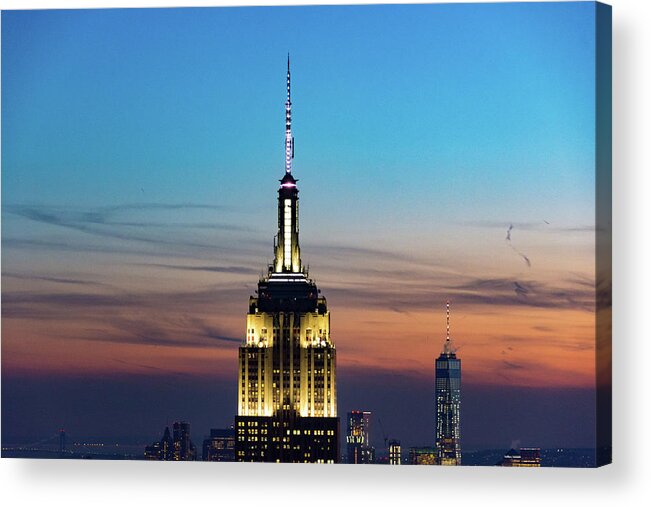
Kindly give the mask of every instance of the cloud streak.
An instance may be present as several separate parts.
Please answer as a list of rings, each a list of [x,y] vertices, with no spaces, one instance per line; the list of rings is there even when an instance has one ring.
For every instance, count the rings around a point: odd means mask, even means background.
[[[249,275],[260,274],[261,270],[245,266],[225,266],[203,265],[198,266],[182,265],[169,264],[151,263],[139,263],[138,266],[142,266],[165,269],[184,271],[195,271],[204,272],[223,273],[242,274]]]
[[[514,227],[512,223],[507,230],[506,241],[511,249],[516,253],[522,258],[529,268],[531,267],[531,263],[529,258],[528,257],[528,256],[523,253],[513,245],[511,235],[511,233]]]
[[[595,232],[596,228],[594,225],[581,225],[559,226],[554,226],[544,220],[540,222],[510,222],[500,221],[477,220],[471,221],[458,222],[459,225],[469,227],[503,229],[508,223],[510,225],[509,229],[516,228],[520,230],[527,230],[551,232],[562,233],[586,233]]]
[[[252,291],[244,286],[225,285],[195,290],[174,290],[154,292],[112,292],[98,293],[87,291],[63,292],[20,291],[2,292],[2,318],[45,319],[61,320],[80,319],[104,315],[108,318],[112,318],[116,311],[127,312],[142,311],[157,312],[172,310],[177,313],[204,310],[212,306],[225,304],[234,300],[245,300]]]
[[[511,278],[473,278],[461,283],[437,283],[436,279],[424,280],[420,283],[410,284],[403,289],[384,284],[355,284],[324,286],[323,291],[330,298],[342,301],[351,306],[374,306],[378,308],[387,308],[397,311],[404,311],[428,309],[446,299],[453,299],[456,305],[466,305],[496,307],[525,306],[541,308],[568,309],[594,311],[595,299],[594,290],[567,280],[563,288],[533,281],[524,281]]]
[[[32,274],[8,273],[2,273],[2,276],[6,278],[11,278],[23,280],[42,281],[70,285],[79,285],[102,286],[107,285],[102,283],[93,281],[76,278],[63,277],[43,276]]]
[[[89,330],[79,338],[91,341],[101,341],[170,347],[197,348],[203,348],[219,346],[215,341],[230,349],[241,343],[242,339],[232,336],[202,319],[197,317],[189,317],[185,315],[172,315],[154,319],[122,317],[116,317],[104,322],[108,327],[108,331],[95,329]]]
[[[216,223],[212,224],[198,223],[183,223],[152,221],[134,221],[114,220],[115,215],[120,212],[131,210],[173,210],[194,209],[225,210],[225,207],[194,204],[134,204],[128,205],[107,207],[85,210],[66,207],[25,205],[8,205],[3,207],[6,213],[32,221],[48,225],[60,227],[97,236],[125,241],[145,243],[156,245],[190,247],[215,250],[234,250],[230,248],[225,248],[210,242],[200,242],[186,238],[177,239],[168,234],[153,236],[144,232],[149,229],[157,229],[164,233],[166,229],[179,229],[202,228],[230,232],[252,232],[251,228],[230,223]]]

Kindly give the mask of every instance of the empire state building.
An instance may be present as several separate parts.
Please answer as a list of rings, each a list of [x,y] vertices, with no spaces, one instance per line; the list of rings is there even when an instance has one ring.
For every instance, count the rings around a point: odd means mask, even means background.
[[[285,135],[285,171],[278,190],[278,230],[274,243],[275,256],[266,276],[259,280],[257,294],[249,298],[246,337],[239,350],[238,395],[238,414],[235,419],[236,439],[236,456],[238,461],[334,463],[339,462],[339,421],[336,408],[336,351],[330,336],[330,316],[326,301],[302,265],[299,242],[298,181],[292,176],[292,163],[294,156],[294,140],[291,128],[291,83],[288,57]]]

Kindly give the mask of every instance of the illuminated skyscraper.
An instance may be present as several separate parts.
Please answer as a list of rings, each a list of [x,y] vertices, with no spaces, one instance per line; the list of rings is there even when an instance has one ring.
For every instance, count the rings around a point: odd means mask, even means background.
[[[443,351],[435,363],[436,427],[436,447],[437,463],[441,465],[461,465],[460,434],[461,361],[457,359],[450,335],[450,305],[447,301],[446,310],[446,338]]]
[[[241,461],[303,462],[335,463],[339,461],[339,422],[336,409],[336,393],[335,348],[330,338],[330,316],[326,301],[302,265],[299,244],[298,199],[297,181],[292,174],[292,162],[294,155],[294,140],[291,128],[290,70],[288,57],[285,146],[285,173],[278,191],[278,232],[274,242],[275,257],[265,276],[259,280],[257,294],[249,299],[246,337],[239,351],[238,398],[238,414],[235,421],[236,441],[236,460]]]
[[[369,433],[371,412],[367,411],[354,410],[348,413],[346,442],[347,446],[347,462],[351,464],[365,464],[374,463],[375,459],[375,450],[370,444]]]

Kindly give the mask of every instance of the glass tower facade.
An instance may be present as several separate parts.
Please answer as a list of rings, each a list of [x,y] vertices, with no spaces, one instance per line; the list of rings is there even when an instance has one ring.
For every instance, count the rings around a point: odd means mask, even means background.
[[[447,306],[447,334],[443,351],[435,362],[435,387],[436,409],[436,457],[438,465],[461,465],[460,428],[461,376],[461,361],[457,357],[450,336],[450,314],[448,301]]]

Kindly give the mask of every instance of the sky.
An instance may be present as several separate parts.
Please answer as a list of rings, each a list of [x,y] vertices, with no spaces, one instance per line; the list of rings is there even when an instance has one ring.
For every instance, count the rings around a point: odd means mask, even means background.
[[[329,303],[337,355],[339,416],[354,408],[373,411],[373,440],[380,448],[384,432],[408,446],[434,444],[433,365],[445,338],[445,300],[452,302],[452,336],[463,364],[462,445],[466,448],[513,446],[590,447],[594,439],[595,381],[595,12],[593,3],[558,3],[20,11],[2,12],[2,442],[36,441],[65,427],[72,438],[157,439],[168,421],[189,419],[197,442],[210,428],[230,425],[236,410],[237,349],[244,336],[248,298],[273,254],[278,179],[283,176],[286,53],[291,53],[295,176],[299,179],[302,257]]]

